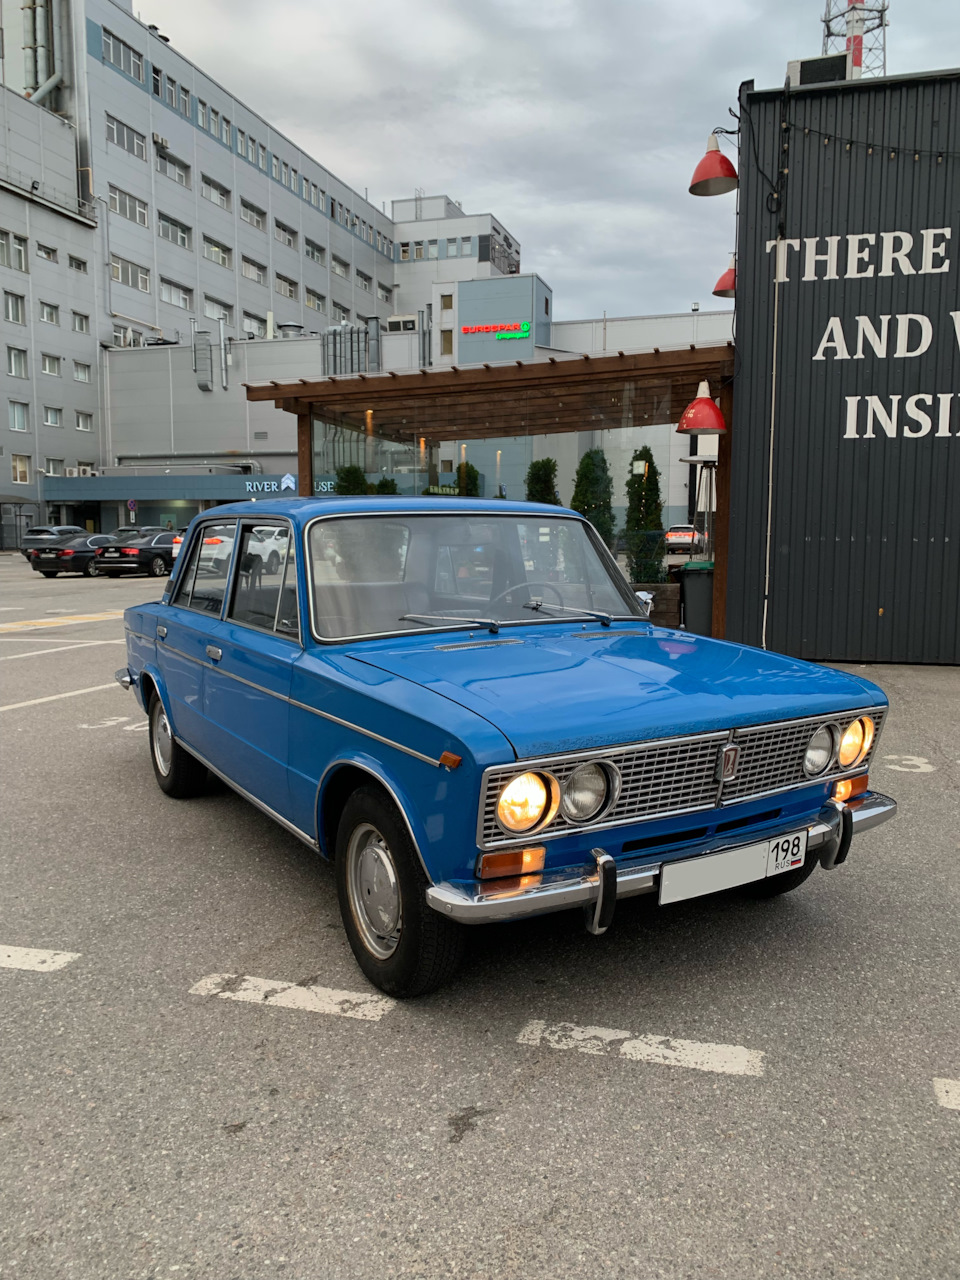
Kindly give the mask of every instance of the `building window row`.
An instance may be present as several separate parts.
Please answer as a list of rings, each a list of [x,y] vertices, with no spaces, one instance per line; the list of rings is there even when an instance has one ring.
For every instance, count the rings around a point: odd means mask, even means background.
[[[148,206],[144,201],[110,184],[109,189],[109,208],[113,212],[144,227],[148,227]]]
[[[10,400],[8,404],[8,424],[10,430],[23,433],[29,432],[29,403]],[[42,422],[45,427],[62,428],[64,424],[62,407],[43,405]],[[93,416],[91,412],[75,411],[75,429],[88,432],[93,430]]]
[[[400,242],[400,261],[431,259],[437,259],[439,255],[439,240],[429,240],[427,241]],[[446,239],[446,254],[447,258],[458,257],[469,257],[473,255],[473,237],[451,237]]]
[[[146,160],[146,140],[145,136],[107,113],[106,118],[106,134],[107,140],[122,148],[139,159]]]
[[[172,110],[177,111],[188,119],[191,119],[191,93],[182,83],[179,87],[175,79],[165,75],[155,64],[152,69],[152,87],[153,95],[168,105]]]
[[[28,238],[0,228],[0,266],[11,268],[25,273],[29,272],[28,250],[29,246]],[[37,256],[46,262],[59,263],[59,251],[54,247],[37,242]],[[68,254],[68,268],[84,273],[87,273],[87,261],[73,254]]]
[[[126,285],[145,293],[150,292],[150,271],[146,268],[113,254],[111,258],[111,277],[113,281]]]
[[[144,69],[143,57],[140,53],[107,29],[102,28],[102,37],[103,59],[140,82],[144,82]]]
[[[8,376],[24,379],[28,378],[28,353],[26,349],[7,346],[7,372]],[[62,361],[61,357],[50,354],[42,354],[42,373],[51,376],[60,376]],[[83,362],[73,361],[73,380],[89,383],[91,375],[91,365]]]

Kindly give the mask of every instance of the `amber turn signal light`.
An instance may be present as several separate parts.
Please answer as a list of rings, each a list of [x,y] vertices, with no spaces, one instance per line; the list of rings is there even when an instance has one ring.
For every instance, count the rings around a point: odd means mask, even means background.
[[[843,802],[865,793],[868,789],[868,776],[864,775],[857,778],[838,781],[833,787],[833,800]]]
[[[477,875],[479,879],[527,875],[543,871],[545,856],[545,848],[539,845],[511,851],[483,854],[479,861]]]

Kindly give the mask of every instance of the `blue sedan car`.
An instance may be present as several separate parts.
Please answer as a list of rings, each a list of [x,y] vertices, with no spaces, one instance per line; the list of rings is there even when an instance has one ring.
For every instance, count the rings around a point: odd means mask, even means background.
[[[580,907],[591,933],[610,927],[618,898],[651,892],[665,904],[739,886],[762,898],[797,889],[814,870],[843,864],[854,835],[895,815],[896,802],[870,789],[867,773],[889,704],[881,689],[866,679],[759,650],[653,626],[593,527],[572,511],[534,504],[451,499],[348,498],[246,503],[217,508],[193,520],[163,599],[126,610],[127,666],[116,674],[147,711],[152,764],[161,789],[175,799],[197,795],[212,772],[333,863],[343,924],[360,967],[378,987],[396,996],[414,996],[438,987],[456,970],[468,925]],[[257,553],[265,537],[285,550],[275,565]]]

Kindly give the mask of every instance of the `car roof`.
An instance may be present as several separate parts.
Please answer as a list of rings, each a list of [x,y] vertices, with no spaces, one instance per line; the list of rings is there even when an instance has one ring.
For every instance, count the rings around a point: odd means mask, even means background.
[[[566,508],[546,504],[492,499],[449,497],[335,497],[284,499],[232,503],[209,509],[201,514],[205,520],[220,517],[239,517],[256,518],[287,517],[301,526],[318,517],[354,514],[437,514],[530,515],[571,517],[579,520],[583,518],[576,512]]]

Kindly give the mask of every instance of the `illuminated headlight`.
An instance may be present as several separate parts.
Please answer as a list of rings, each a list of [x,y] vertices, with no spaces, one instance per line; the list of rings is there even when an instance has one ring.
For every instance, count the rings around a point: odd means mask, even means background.
[[[578,766],[570,775],[563,785],[561,803],[561,809],[566,818],[574,822],[585,822],[596,816],[606,805],[611,785],[611,780],[606,769],[598,763],[589,762]]]
[[[813,735],[810,740],[804,757],[803,766],[804,773],[811,778],[826,772],[832,761],[836,750],[836,733],[833,726],[820,726]]]
[[[556,781],[550,774],[527,772],[512,779],[500,794],[496,811],[498,822],[505,831],[517,834],[525,833],[552,819],[556,813],[559,797],[559,789]]]
[[[867,755],[873,743],[875,728],[873,720],[869,717],[862,717],[851,723],[844,732],[840,741],[838,760],[841,767],[848,768],[860,763]]]

